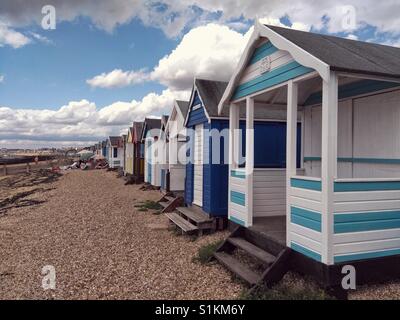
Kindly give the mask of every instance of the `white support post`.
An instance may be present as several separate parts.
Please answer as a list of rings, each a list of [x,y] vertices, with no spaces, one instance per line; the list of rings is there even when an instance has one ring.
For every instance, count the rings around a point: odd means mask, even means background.
[[[287,246],[291,246],[291,230],[290,226],[291,220],[291,205],[290,201],[291,179],[292,177],[297,175],[297,121],[298,99],[298,84],[293,82],[294,81],[289,81],[288,86],[287,111],[287,143],[286,160],[287,166],[286,173],[287,177],[286,182],[286,219],[287,223],[286,232],[286,238]]]
[[[239,126],[239,105],[235,104],[231,104],[230,107],[229,130],[229,162],[231,166],[230,170],[231,169],[237,169],[238,167],[238,151],[239,153],[238,146],[238,142],[239,144],[238,138],[239,130],[238,132]]]
[[[254,99],[247,97],[246,100],[246,206],[248,215],[247,216],[247,226],[253,226],[253,185],[254,163]]]
[[[329,82],[323,81],[322,117],[322,161],[321,168],[322,190],[322,262],[328,265],[334,264],[333,247],[334,219],[333,205],[334,207],[334,182],[337,177],[337,142],[338,120],[338,79],[335,72],[331,72]]]

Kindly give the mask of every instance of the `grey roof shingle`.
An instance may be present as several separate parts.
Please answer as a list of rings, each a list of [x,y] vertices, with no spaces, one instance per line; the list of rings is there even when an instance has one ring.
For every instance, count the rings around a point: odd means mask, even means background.
[[[195,84],[199,92],[199,94],[203,102],[205,108],[207,112],[210,117],[226,117],[226,114],[218,115],[218,105],[223,95],[228,84],[227,82],[216,81],[203,79],[195,79]]]
[[[118,136],[110,136],[109,139],[112,147],[113,146],[121,146],[122,144],[122,137]]]
[[[326,35],[300,31],[280,27],[265,25],[269,28],[314,56],[329,65],[333,71],[338,71],[381,76],[388,76],[396,78],[400,78],[400,48],[371,43],[352,40]]]
[[[184,118],[186,118],[187,113],[189,108],[189,103],[188,101],[184,101],[178,100],[176,101],[179,108]]]
[[[143,127],[141,133],[141,139],[143,139],[146,135],[149,130],[156,129],[161,129],[161,119],[147,118],[146,118],[143,124]]]

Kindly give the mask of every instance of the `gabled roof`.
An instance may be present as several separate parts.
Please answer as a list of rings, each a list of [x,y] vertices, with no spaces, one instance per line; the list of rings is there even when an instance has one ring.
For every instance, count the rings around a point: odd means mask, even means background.
[[[221,113],[227,112],[224,106],[229,102],[240,79],[242,73],[245,69],[255,49],[260,38],[267,38],[277,49],[289,52],[295,61],[304,66],[315,70],[323,80],[329,81],[330,73],[332,71],[370,76],[384,77],[390,81],[390,79],[400,79],[400,49],[392,47],[340,38],[332,36],[318,34],[294,30],[280,27],[263,25],[256,21],[253,34],[251,36],[238,65],[233,74],[226,90],[222,97],[218,107]]]
[[[295,30],[281,27],[266,25],[267,27],[329,65],[331,70],[336,71],[367,74],[379,76],[388,76],[396,78],[400,78],[400,48],[366,42],[351,40],[333,36]]]
[[[188,101],[184,101],[178,100],[177,99],[176,104],[181,112],[181,113],[183,117],[183,118],[187,118],[186,117],[189,107],[189,103]]]
[[[156,129],[161,129],[161,119],[150,118],[146,118],[143,125],[142,131],[140,136],[140,140],[141,140],[145,139],[146,135],[149,130]]]
[[[109,139],[110,145],[114,147],[121,147],[123,142],[122,140],[123,138],[119,136],[110,136]]]
[[[218,115],[218,105],[223,95],[228,84],[227,82],[223,82],[219,81],[202,79],[195,79],[194,83],[204,107],[209,117],[221,117],[221,115]]]
[[[133,141],[136,142],[140,141],[141,137],[142,130],[143,128],[144,122],[134,122],[133,125]]]

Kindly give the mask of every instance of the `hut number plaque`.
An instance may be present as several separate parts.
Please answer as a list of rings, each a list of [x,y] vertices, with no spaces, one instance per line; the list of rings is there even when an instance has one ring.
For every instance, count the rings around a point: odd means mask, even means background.
[[[270,56],[265,56],[260,62],[260,73],[263,74],[270,71],[271,67],[271,60]]]

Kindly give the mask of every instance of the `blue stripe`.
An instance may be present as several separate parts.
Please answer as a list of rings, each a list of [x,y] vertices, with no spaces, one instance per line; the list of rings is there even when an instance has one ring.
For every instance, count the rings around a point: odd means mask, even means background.
[[[386,181],[381,182],[377,181],[378,182],[334,182],[334,192],[343,192],[366,191],[383,191],[396,190],[400,190],[400,181],[392,181],[394,182]]]
[[[334,231],[336,234],[368,231],[393,229],[400,228],[400,211],[383,211],[381,212],[368,212],[360,213],[338,214],[334,214]]]
[[[339,161],[338,162],[359,163],[365,163],[384,164],[400,164],[400,159],[394,159],[374,158],[348,158],[342,157],[337,159]],[[304,161],[306,162],[313,161],[321,161],[321,157],[304,157]]]
[[[279,50],[275,47],[269,42],[265,44],[264,44],[255,50],[254,54],[253,55],[248,64],[248,66],[253,64],[263,59],[264,57],[269,56],[278,51]]]
[[[243,221],[236,218],[232,216],[230,216],[229,219],[235,223],[240,225],[245,226],[245,222],[243,222]]]
[[[231,170],[231,177],[242,179],[245,179],[246,178],[246,174],[243,172],[239,171]]]
[[[361,260],[371,259],[390,256],[395,255],[399,255],[400,253],[400,249],[392,249],[388,250],[373,252],[361,253],[357,254],[345,255],[334,256],[334,263],[338,263]]]
[[[299,188],[304,189],[312,190],[316,191],[320,191],[322,190],[321,181],[318,181],[304,180],[296,178],[292,178],[291,181],[291,187]]]
[[[320,254],[316,252],[306,248],[293,242],[291,242],[291,248],[295,251],[300,253],[310,258],[320,262],[322,261],[321,255]]]
[[[320,213],[308,210],[295,207],[291,206],[291,222],[293,223],[318,232],[321,232],[321,215]]]
[[[246,96],[256,92],[273,86],[287,81],[302,75],[312,72],[313,70],[309,68],[305,67],[295,61],[275,69],[256,78],[238,86],[231,100],[235,100]]]
[[[242,206],[245,206],[245,194],[239,192],[233,191],[231,191],[231,202],[235,203]]]
[[[381,81],[371,80],[363,80],[354,83],[343,85],[339,87],[339,99],[343,99],[372,92],[398,87],[399,85],[398,83],[394,83]],[[311,95],[310,96],[305,103],[305,106],[318,104],[322,104],[322,90]]]

